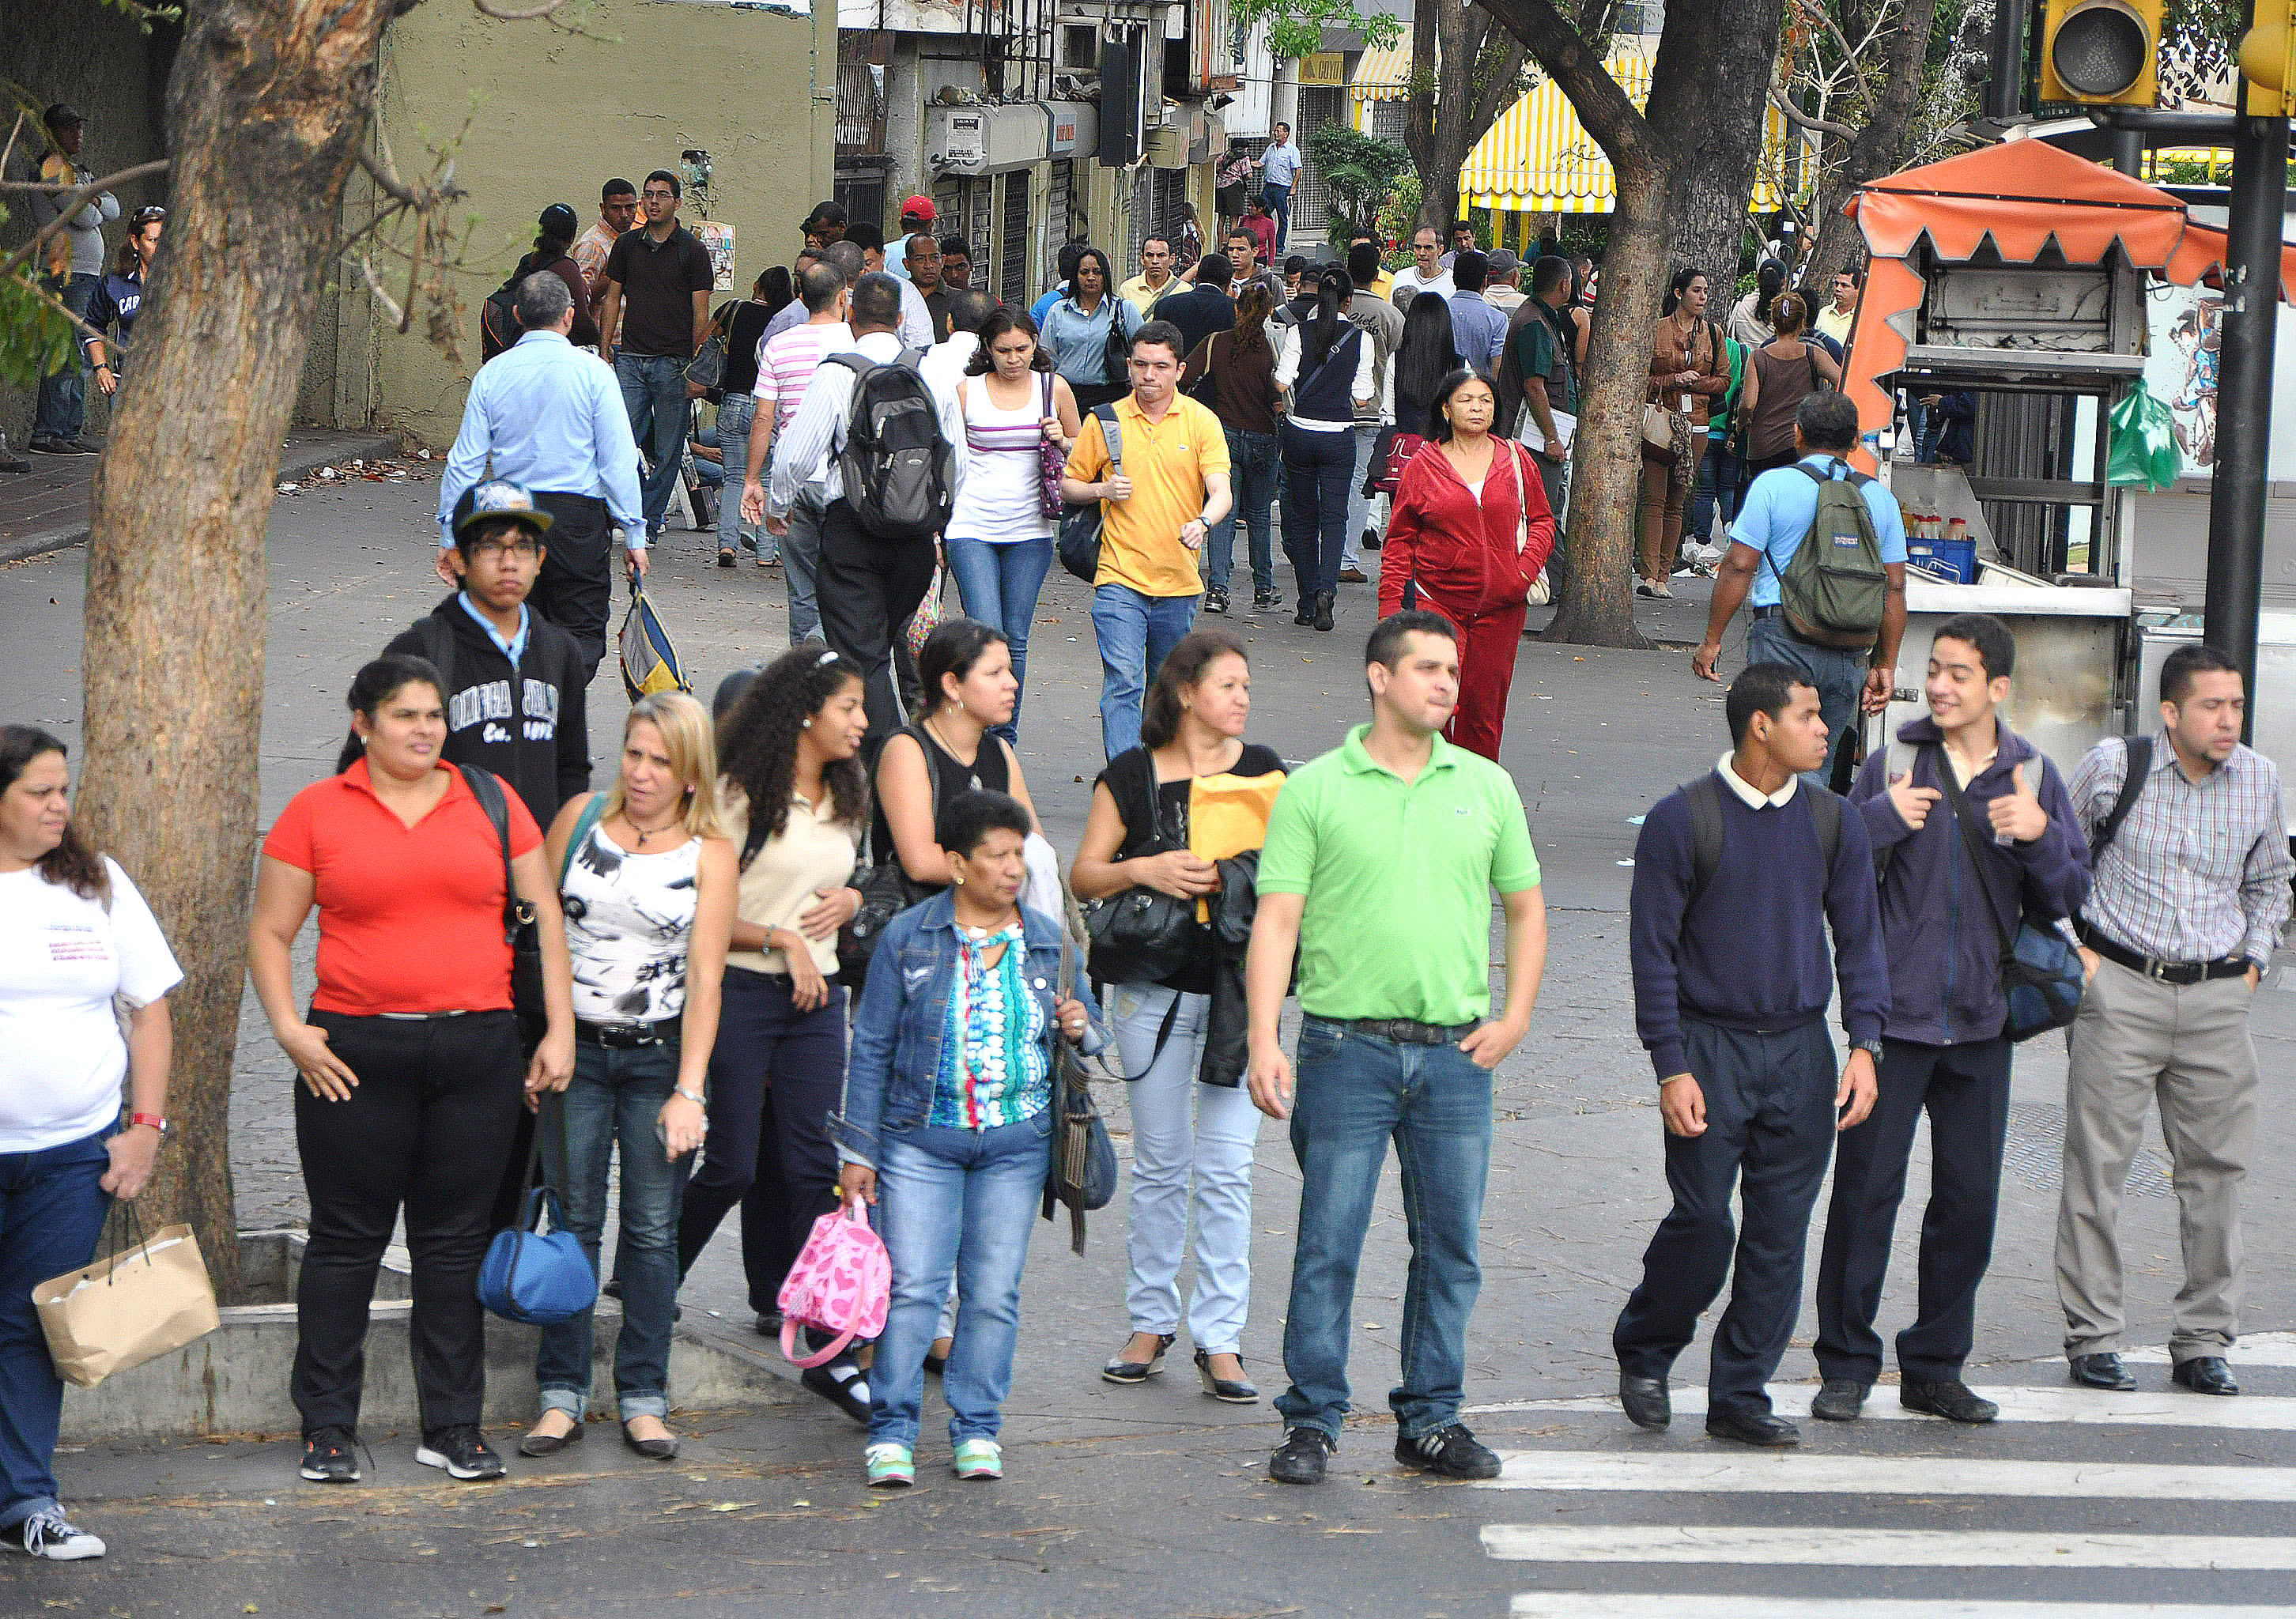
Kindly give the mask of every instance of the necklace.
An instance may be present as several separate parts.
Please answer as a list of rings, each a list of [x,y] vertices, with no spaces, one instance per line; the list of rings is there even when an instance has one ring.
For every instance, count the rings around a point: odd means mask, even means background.
[[[639,848],[643,851],[650,837],[665,833],[682,822],[682,812],[674,815],[661,825],[652,828],[642,826],[625,812],[625,819],[637,835]]]

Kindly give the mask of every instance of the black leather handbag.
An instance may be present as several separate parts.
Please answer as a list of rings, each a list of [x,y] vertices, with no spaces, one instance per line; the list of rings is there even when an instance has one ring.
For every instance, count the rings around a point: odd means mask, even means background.
[[[1118,1171],[1112,1142],[1091,1094],[1082,1056],[1072,1043],[1057,1033],[1053,1035],[1052,1157],[1043,1195],[1042,1217],[1051,1221],[1056,1204],[1070,1210],[1072,1250],[1080,1255],[1085,1250],[1086,1213],[1106,1207],[1115,1196]],[[1066,931],[1062,931],[1058,997],[1070,998],[1076,994],[1073,952]]]
[[[1098,983],[1123,985],[1162,983],[1205,947],[1205,933],[1196,920],[1197,904],[1141,885],[1085,903],[1080,908],[1089,947],[1087,965],[1090,977]],[[1151,838],[1131,857],[1152,856],[1184,846],[1163,838],[1152,763],[1146,800]]]

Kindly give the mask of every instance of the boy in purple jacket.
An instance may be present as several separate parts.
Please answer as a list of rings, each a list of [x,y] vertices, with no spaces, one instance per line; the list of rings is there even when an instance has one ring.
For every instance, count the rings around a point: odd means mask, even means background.
[[[1824,1380],[1811,1415],[1828,1421],[1855,1419],[1883,1362],[1874,1325],[1915,1134],[1925,1110],[1932,1131],[1931,1193],[1922,1227],[1916,1320],[1895,1339],[1905,1408],[1967,1424],[1993,1421],[1998,1410],[1960,1380],[1973,1334],[1974,1299],[1991,1255],[2013,1059],[2000,973],[2005,944],[2025,910],[2055,919],[2075,914],[2089,889],[2089,853],[2060,773],[1996,713],[2010,691],[2015,642],[2000,619],[1973,612],[1950,617],[1935,633],[1924,685],[1930,713],[1898,728],[1897,747],[1868,756],[1848,797],[1870,834],[1880,871],[1880,910],[1890,980],[1874,1110],[1840,1139],[1816,1290],[1820,1329],[1814,1352]],[[1946,789],[1949,769],[1980,838],[1965,836]]]

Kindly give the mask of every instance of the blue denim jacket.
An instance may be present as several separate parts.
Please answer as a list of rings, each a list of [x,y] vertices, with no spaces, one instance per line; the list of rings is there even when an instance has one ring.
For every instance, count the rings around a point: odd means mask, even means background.
[[[873,954],[853,1022],[842,1107],[827,1126],[842,1161],[877,1165],[882,1133],[912,1131],[924,1122],[933,1101],[958,953],[953,895],[946,890],[896,916],[888,925]],[[1052,1041],[1060,1037],[1053,1013],[1057,996],[1061,951],[1059,929],[1051,920],[1024,906],[1025,981],[1044,1006],[1043,1026],[1048,1062]],[[1098,1051],[1107,1040],[1089,996],[1078,994],[1087,1009],[1087,1029],[1082,1046],[1086,1052]]]

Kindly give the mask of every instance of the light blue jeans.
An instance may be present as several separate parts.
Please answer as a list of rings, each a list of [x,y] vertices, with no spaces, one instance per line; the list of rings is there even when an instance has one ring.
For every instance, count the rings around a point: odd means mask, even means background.
[[[928,1124],[884,1136],[878,1165],[877,1224],[891,1262],[891,1299],[885,1328],[877,1343],[869,1379],[872,1399],[868,1442],[915,1445],[922,1399],[923,1361],[955,1279],[961,1298],[951,1349],[942,1378],[952,1447],[972,1439],[995,1440],[1001,1429],[1001,1405],[1010,1388],[1021,1277],[1050,1164],[1050,1107],[1027,1120],[984,1131]]]
[[[615,358],[616,372],[635,439],[647,465],[642,467],[641,503],[651,538],[663,532],[669,497],[682,468],[688,410],[683,372],[690,361],[671,356],[640,356],[623,352]]]
[[[1820,697],[1821,713],[1831,737],[1826,764],[1820,772],[1802,773],[1812,786],[1829,786],[1835,762],[1856,733],[1860,699],[1870,658],[1866,652],[1820,647],[1793,635],[1782,615],[1754,618],[1748,630],[1746,657],[1748,664],[1767,661],[1781,663],[1808,674]]]
[[[1123,1074],[1142,1075],[1128,1086],[1134,1153],[1128,1211],[1128,1311],[1133,1332],[1177,1334],[1182,1316],[1177,1276],[1185,1253],[1191,1206],[1195,1215],[1194,1282],[1187,1312],[1189,1337],[1206,1353],[1240,1353],[1250,1295],[1250,1179],[1260,1115],[1244,1087],[1199,1083],[1210,997],[1149,985],[1111,987],[1113,1032]],[[1165,1015],[1176,998],[1181,1002],[1161,1054],[1152,1057]]]
[[[741,521],[740,504],[748,457],[748,442],[757,402],[751,394],[727,396],[718,411],[715,425],[718,447],[723,456],[724,482],[718,511],[718,549],[739,552]],[[776,551],[772,536],[760,534],[757,551],[761,559],[771,560]]]
[[[1357,422],[1355,428],[1356,459],[1349,487],[1347,529],[1342,550],[1342,569],[1362,569],[1360,549],[1363,534],[1370,527],[1374,496],[1365,494],[1365,482],[1375,443],[1382,429],[1380,425]]]
[[[816,487],[808,487],[796,495],[788,515],[788,532],[779,542],[787,580],[791,646],[823,640],[816,584],[822,525],[825,507]],[[771,540],[771,536],[760,536],[761,547]]]
[[[1103,685],[1100,704],[1105,754],[1111,759],[1138,745],[1146,685],[1170,650],[1192,629],[1201,596],[1152,597],[1111,582],[1095,587],[1091,611],[1103,667]]]
[[[1017,723],[1025,692],[1025,675],[1029,632],[1043,584],[1054,557],[1054,542],[1051,537],[999,544],[953,536],[944,541],[948,572],[956,583],[965,616],[1002,631],[1007,642],[1017,689],[1012,721],[990,729],[1009,743],[1018,743]]]

